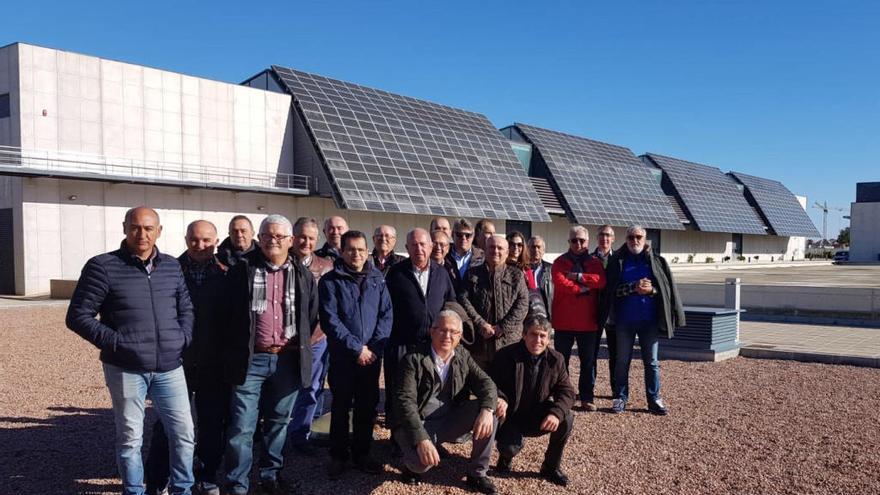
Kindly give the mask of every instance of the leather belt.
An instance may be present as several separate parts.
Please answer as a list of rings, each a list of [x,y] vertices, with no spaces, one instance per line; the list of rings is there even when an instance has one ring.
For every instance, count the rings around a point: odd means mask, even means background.
[[[289,343],[283,346],[279,345],[274,345],[267,347],[263,347],[255,346],[254,351],[256,353],[263,353],[278,354],[283,352],[294,351],[298,350],[299,346]]]

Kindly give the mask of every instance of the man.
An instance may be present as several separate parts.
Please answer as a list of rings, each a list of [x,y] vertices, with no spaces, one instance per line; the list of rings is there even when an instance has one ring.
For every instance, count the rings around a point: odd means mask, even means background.
[[[668,415],[668,410],[660,395],[660,377],[658,353],[658,332],[664,332],[669,338],[673,337],[674,328],[686,325],[685,317],[680,298],[669,267],[665,259],[646,246],[646,230],[640,226],[634,224],[626,230],[626,244],[614,253],[607,263],[608,282],[600,322],[605,324],[611,316],[616,326],[617,356],[612,410],[616,413],[624,412],[629,396],[628,377],[634,341],[638,335],[644,368],[645,387],[649,411],[658,415]]]
[[[424,344],[401,360],[394,402],[395,412],[392,427],[393,437],[404,453],[403,481],[408,484],[419,484],[421,474],[441,463],[438,448],[442,442],[461,442],[469,433],[473,441],[467,473],[467,485],[481,493],[496,494],[494,483],[486,476],[497,423],[494,414],[496,403],[496,390],[492,381],[464,349],[458,347],[463,331],[462,320],[454,310],[444,310],[439,313],[430,330],[431,344]]]
[[[445,234],[446,236],[451,238],[452,233],[452,229],[450,223],[448,219],[444,217],[436,217],[431,220],[430,226],[430,230],[431,234],[439,231]]]
[[[529,257],[537,286],[540,292],[544,305],[548,312],[548,316],[552,316],[553,283],[552,282],[551,270],[552,264],[543,260],[546,250],[546,245],[544,239],[540,236],[533,236],[528,240]]]
[[[384,358],[386,401],[385,405],[386,419],[393,414],[392,401],[394,384],[399,360],[419,345],[430,341],[429,331],[436,317],[447,302],[455,302],[456,296],[450,279],[443,267],[431,261],[429,257],[432,247],[428,232],[420,227],[407,233],[406,248],[409,258],[394,265],[387,274],[386,281],[393,309],[393,325]]]
[[[331,464],[327,472],[331,479],[338,479],[346,469],[346,463],[350,454],[357,468],[366,473],[375,474],[382,472],[384,466],[370,456],[373,426],[379,395],[380,361],[392,327],[393,316],[389,294],[382,274],[369,263],[366,236],[360,231],[349,231],[343,235],[341,256],[334,264],[334,270],[323,276],[319,285],[321,327],[328,337],[330,389],[333,397],[331,410],[330,443]],[[349,416],[353,408],[353,416],[351,441],[349,437]]]
[[[242,215],[236,215],[231,220],[229,224],[228,231],[229,236],[219,245],[217,256],[219,261],[227,267],[231,267],[238,263],[243,257],[257,249],[257,245],[254,239],[254,229],[250,219],[246,216]]]
[[[225,375],[233,385],[226,455],[226,494],[247,494],[253,459],[253,440],[258,418],[262,416],[262,452],[258,475],[263,493],[284,492],[286,483],[279,477],[283,464],[283,450],[292,407],[298,391],[311,384],[311,334],[317,323],[317,293],[314,278],[300,263],[296,263],[289,254],[292,243],[292,225],[283,215],[271,214],[261,222],[258,236],[260,249],[248,255],[228,273],[230,289],[227,304],[227,325]]]
[[[228,269],[218,261],[214,251],[217,245],[217,230],[213,223],[203,220],[196,220],[188,225],[185,237],[187,250],[177,258],[182,270],[195,313],[195,323],[192,343],[185,353],[183,363],[188,390],[194,397],[195,412],[198,423],[195,452],[199,461],[195,466],[195,476],[197,491],[203,495],[220,495],[216,477],[225,444],[225,431],[229,405],[229,386],[223,379],[223,370],[221,333],[223,323],[219,317],[225,286],[225,276]],[[147,494],[161,493],[167,486],[169,477],[168,440],[161,422],[157,421],[154,426],[146,468],[147,474]]]
[[[453,289],[455,289],[454,281],[456,278],[457,267],[448,257],[450,251],[451,241],[451,237],[440,230],[431,232],[432,249],[431,254],[431,260],[441,266],[448,275],[453,284]]]
[[[474,235],[474,231],[470,222],[463,218],[457,221],[453,227],[453,239],[454,245],[447,258],[451,265],[455,266],[456,270],[453,283],[457,293],[461,291],[466,273],[471,266],[475,267],[483,263],[484,259],[484,254],[483,250],[472,246]]]
[[[480,219],[475,226],[475,245],[482,250],[486,249],[485,242],[496,234],[496,229],[493,222],[487,219]]]
[[[608,361],[610,385],[613,392],[616,388],[614,372],[617,356],[617,350],[615,326],[612,315],[607,315],[609,316],[602,329],[597,333],[597,338],[601,338],[602,330],[604,330],[608,352]],[[606,224],[601,226],[597,230],[597,246],[592,255],[601,261],[604,268],[607,270],[608,261],[613,253],[613,244],[615,240],[615,234],[612,226]],[[599,307],[603,309],[605,300],[604,290],[599,296]]]
[[[565,487],[569,479],[560,469],[563,452],[572,431],[574,419],[571,409],[574,402],[575,391],[570,382],[563,356],[548,346],[553,328],[548,319],[541,315],[529,317],[524,323],[522,341],[506,347],[497,354],[492,366],[491,375],[498,389],[498,400],[497,415],[502,422],[496,436],[499,454],[496,472],[510,472],[512,460],[522,449],[524,436],[534,437],[550,434],[549,442],[539,474],[554,484]]]
[[[349,229],[347,222],[343,217],[337,216],[332,216],[325,219],[323,230],[324,235],[326,240],[323,246],[315,252],[315,255],[329,260],[333,262],[339,257],[341,244],[341,238]]]
[[[519,340],[521,335],[521,325],[527,315],[529,306],[527,285],[522,270],[515,266],[506,263],[508,255],[508,242],[503,236],[493,236],[486,243],[486,257],[484,263],[469,270],[463,284],[463,289],[458,295],[460,303],[473,323],[474,333],[469,349],[476,362],[487,370],[497,350]]]
[[[163,230],[156,210],[142,206],[128,210],[123,223],[125,237],[120,249],[91,258],[86,264],[71,299],[65,325],[101,350],[105,381],[111,397],[116,433],[116,457],[124,494],[144,494],[144,471],[141,453],[145,400],[149,396],[168,435],[170,464],[169,492],[173,494],[190,494],[193,481],[194,431],[182,361],[184,350],[192,340],[193,308],[178,260],[159,252],[155,244]]]
[[[385,225],[381,225],[375,229],[373,237],[374,248],[371,257],[372,265],[386,276],[391,266],[406,258],[401,255],[394,253],[394,248],[396,244],[396,230],[393,226]]]
[[[312,366],[309,385],[299,392],[294,404],[288,429],[288,441],[291,447],[306,455],[315,455],[317,450],[308,442],[313,420],[323,412],[323,394],[329,356],[327,352],[327,339],[319,325],[313,332],[311,338]],[[333,269],[333,263],[314,254],[319,230],[317,222],[314,218],[301,217],[293,225],[293,246],[291,250],[294,260],[310,271],[317,283],[323,275]]]
[[[596,365],[599,337],[598,297],[606,283],[604,270],[600,262],[589,254],[589,238],[587,228],[576,224],[569,229],[569,250],[555,260],[552,266],[552,277],[554,285],[553,314],[552,322],[555,329],[554,346],[562,355],[568,368],[573,346],[577,342],[580,367],[578,386],[581,409],[589,411],[597,410],[594,400]]]

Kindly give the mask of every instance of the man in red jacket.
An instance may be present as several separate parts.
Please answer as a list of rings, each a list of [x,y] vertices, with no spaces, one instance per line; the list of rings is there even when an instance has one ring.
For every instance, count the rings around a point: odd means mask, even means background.
[[[594,392],[596,373],[596,363],[600,329],[598,322],[598,297],[606,282],[603,264],[589,253],[589,235],[586,228],[577,224],[569,229],[569,250],[554,261],[551,271],[554,289],[554,297],[552,303],[552,322],[555,329],[554,346],[564,357],[567,369],[573,346],[577,341],[580,365],[580,373],[578,387],[582,410],[595,411]]]

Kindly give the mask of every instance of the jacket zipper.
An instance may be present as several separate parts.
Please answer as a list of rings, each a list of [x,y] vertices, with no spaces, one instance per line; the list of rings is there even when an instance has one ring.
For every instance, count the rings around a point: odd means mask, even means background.
[[[160,356],[159,347],[159,340],[160,338],[159,334],[158,321],[156,314],[156,310],[154,297],[152,285],[151,280],[151,273],[147,273],[147,279],[150,296],[152,311],[154,318],[154,328],[156,340],[155,343],[155,369],[158,373],[159,367]],[[154,262],[154,269],[155,267],[155,260]]]

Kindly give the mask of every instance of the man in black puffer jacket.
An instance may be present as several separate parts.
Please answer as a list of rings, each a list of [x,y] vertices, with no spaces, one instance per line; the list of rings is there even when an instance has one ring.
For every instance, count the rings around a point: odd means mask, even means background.
[[[176,258],[160,253],[154,244],[161,233],[159,217],[154,209],[139,207],[127,211],[123,225],[126,237],[120,249],[94,257],[87,262],[72,297],[66,319],[68,327],[100,349],[106,383],[111,397],[116,428],[116,454],[124,493],[142,493],[144,476],[141,452],[145,399],[149,395],[167,432],[171,448],[169,493],[189,494],[193,483],[194,431],[182,362],[183,352],[192,339],[193,309],[180,266]]]

